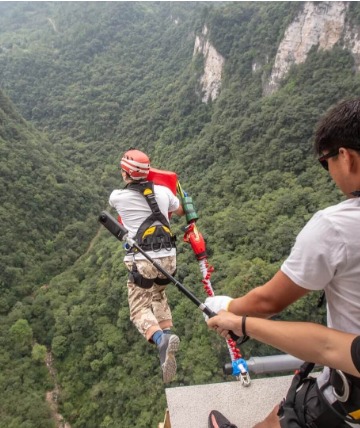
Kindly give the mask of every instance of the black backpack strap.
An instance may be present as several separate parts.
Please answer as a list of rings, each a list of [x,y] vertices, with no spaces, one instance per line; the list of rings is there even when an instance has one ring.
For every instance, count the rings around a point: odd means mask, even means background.
[[[156,221],[161,222],[166,227],[170,228],[169,222],[164,215],[160,210],[154,194],[154,184],[150,180],[145,182],[135,183],[130,183],[125,187],[130,190],[134,190],[142,194],[147,202],[152,212],[152,213],[141,225],[139,229],[143,232],[152,224]]]
[[[300,420],[298,413],[295,409],[297,392],[299,387],[303,384],[308,377],[309,373],[313,370],[315,364],[306,362],[301,365],[301,366],[295,373],[291,384],[285,399],[281,402],[278,413],[280,425],[283,428],[301,428],[304,426],[303,424],[302,417]],[[303,393],[307,393],[307,388],[303,389]]]
[[[295,374],[290,387],[285,401],[289,404],[293,404],[295,403],[296,391],[308,376],[315,366],[315,364],[313,363],[306,362],[301,365],[301,366],[295,373]]]

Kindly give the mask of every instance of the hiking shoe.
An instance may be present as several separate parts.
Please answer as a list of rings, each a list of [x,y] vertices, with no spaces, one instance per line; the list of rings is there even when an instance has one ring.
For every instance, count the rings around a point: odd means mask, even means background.
[[[176,363],[175,354],[179,347],[180,340],[179,337],[174,334],[163,334],[161,338],[160,344],[158,345],[160,361],[163,374],[163,383],[169,383],[175,376],[177,367]]]
[[[214,410],[212,410],[209,415],[208,422],[208,428],[237,428],[236,425],[232,424],[227,418],[218,411]]]

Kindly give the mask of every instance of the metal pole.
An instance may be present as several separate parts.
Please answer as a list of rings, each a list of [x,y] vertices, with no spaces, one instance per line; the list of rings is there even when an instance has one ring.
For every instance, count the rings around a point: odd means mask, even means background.
[[[259,357],[251,357],[247,362],[248,368],[251,372],[256,374],[260,374],[291,371],[298,369],[304,362],[303,360],[299,359],[288,354],[282,354],[284,355],[279,355]]]

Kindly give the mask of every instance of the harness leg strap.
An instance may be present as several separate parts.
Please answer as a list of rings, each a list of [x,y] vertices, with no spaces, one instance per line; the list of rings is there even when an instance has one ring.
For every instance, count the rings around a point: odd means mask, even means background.
[[[130,281],[134,283],[138,286],[145,289],[148,289],[152,287],[154,282],[154,278],[144,278],[138,271],[135,262],[132,266],[132,270],[129,272],[128,276]]]
[[[154,283],[155,283],[160,286],[169,284],[171,281],[170,279],[166,278],[160,278],[158,277],[154,279]],[[177,269],[175,269],[175,271],[169,275],[174,276],[176,273]]]

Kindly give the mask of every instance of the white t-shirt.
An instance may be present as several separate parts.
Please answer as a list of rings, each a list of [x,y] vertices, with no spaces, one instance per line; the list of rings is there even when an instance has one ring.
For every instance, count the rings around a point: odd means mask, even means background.
[[[134,238],[138,229],[143,222],[152,212],[144,196],[136,191],[127,189],[115,189],[111,194],[109,198],[109,205],[116,209],[116,210],[121,217],[124,227],[129,231],[129,237]],[[163,213],[168,221],[169,217],[168,213],[177,210],[180,204],[179,200],[167,187],[159,185],[154,185],[154,192],[157,203],[161,212]],[[171,250],[162,249],[159,251],[147,251],[147,254],[152,258],[158,258],[176,255],[176,249],[172,248]],[[146,259],[141,253],[137,253],[135,257],[137,259]],[[126,255],[124,259],[126,261],[131,261],[134,257],[131,255]]]
[[[327,323],[329,327],[356,334],[360,334],[360,198],[352,198],[316,213],[299,234],[289,256],[282,265],[281,270],[293,281],[298,285],[310,290],[325,290],[327,303]]]

